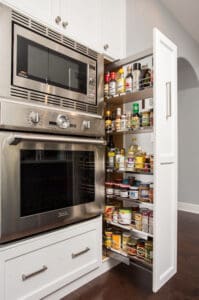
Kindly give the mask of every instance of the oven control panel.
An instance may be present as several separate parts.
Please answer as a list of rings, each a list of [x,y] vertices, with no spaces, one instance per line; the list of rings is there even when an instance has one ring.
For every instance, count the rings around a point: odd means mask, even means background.
[[[96,116],[91,114],[83,113],[79,113],[67,110],[62,110],[44,106],[40,105],[35,106],[31,104],[27,104],[23,102],[16,102],[12,100],[2,100],[1,98],[0,103],[1,116],[0,123],[0,128],[2,128],[27,131],[55,133],[67,135],[75,135],[94,136],[98,137],[104,136],[105,132],[104,127],[104,119],[100,116]]]

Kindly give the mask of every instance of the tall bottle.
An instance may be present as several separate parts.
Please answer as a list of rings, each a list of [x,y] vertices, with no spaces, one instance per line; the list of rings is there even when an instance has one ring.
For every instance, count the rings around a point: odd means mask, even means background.
[[[104,97],[108,97],[109,95],[109,88],[110,74],[111,73],[107,72],[104,77]]]
[[[117,131],[120,131],[121,129],[121,109],[119,106],[116,111],[115,127],[116,132]]]
[[[111,72],[110,76],[109,87],[109,96],[115,96],[116,94],[116,76],[115,72]]]
[[[107,143],[107,167],[111,169],[114,169],[115,163],[115,146],[113,142],[113,137],[111,136],[109,136],[109,139]]]
[[[120,68],[118,72],[117,85],[117,94],[121,94],[125,92],[125,88],[124,73],[124,69],[122,68]]]
[[[132,120],[132,124],[131,122],[132,128],[132,129],[136,130],[140,128],[140,122],[139,107],[139,103],[133,103],[132,110],[133,108]]]
[[[139,91],[140,87],[141,70],[141,64],[139,63],[134,63],[133,66],[133,92]]]
[[[125,79],[125,91],[128,92],[133,92],[133,78],[132,71],[132,67],[129,65],[127,68],[127,75]]]
[[[108,133],[112,132],[112,123],[111,112],[109,109],[106,111],[105,120],[105,129],[106,133]]]

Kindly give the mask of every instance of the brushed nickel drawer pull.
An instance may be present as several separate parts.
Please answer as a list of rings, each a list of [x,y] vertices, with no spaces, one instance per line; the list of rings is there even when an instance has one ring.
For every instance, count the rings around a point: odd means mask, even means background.
[[[91,248],[86,247],[85,249],[77,253],[72,253],[72,257],[73,259],[91,250],[89,249]]]
[[[43,265],[42,268],[32,273],[25,275],[27,274],[22,274],[22,280],[24,281],[30,278],[43,272],[47,270],[48,269],[47,266]]]
[[[171,118],[172,113],[171,109],[172,103],[171,104],[172,99],[170,98],[172,98],[171,93],[171,82],[166,82],[166,118],[167,120],[170,116]]]

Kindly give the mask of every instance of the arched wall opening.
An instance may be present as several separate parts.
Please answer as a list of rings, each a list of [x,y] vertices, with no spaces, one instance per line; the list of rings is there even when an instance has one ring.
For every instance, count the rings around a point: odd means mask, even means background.
[[[193,213],[196,208],[194,205],[199,205],[198,189],[199,181],[199,80],[193,66],[185,58],[179,57],[178,60],[178,156],[178,198],[180,207],[186,209],[187,205],[192,205]]]

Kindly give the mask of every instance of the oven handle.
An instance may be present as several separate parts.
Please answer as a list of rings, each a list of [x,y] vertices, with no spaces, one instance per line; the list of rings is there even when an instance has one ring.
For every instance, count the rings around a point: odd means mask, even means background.
[[[104,140],[91,138],[87,138],[67,137],[59,137],[39,135],[31,135],[33,136],[26,134],[13,134],[8,137],[8,144],[11,145],[16,145],[20,143],[20,142],[24,140],[27,141],[33,141],[50,142],[54,142],[73,143],[91,144],[96,145],[106,145],[106,141]]]

